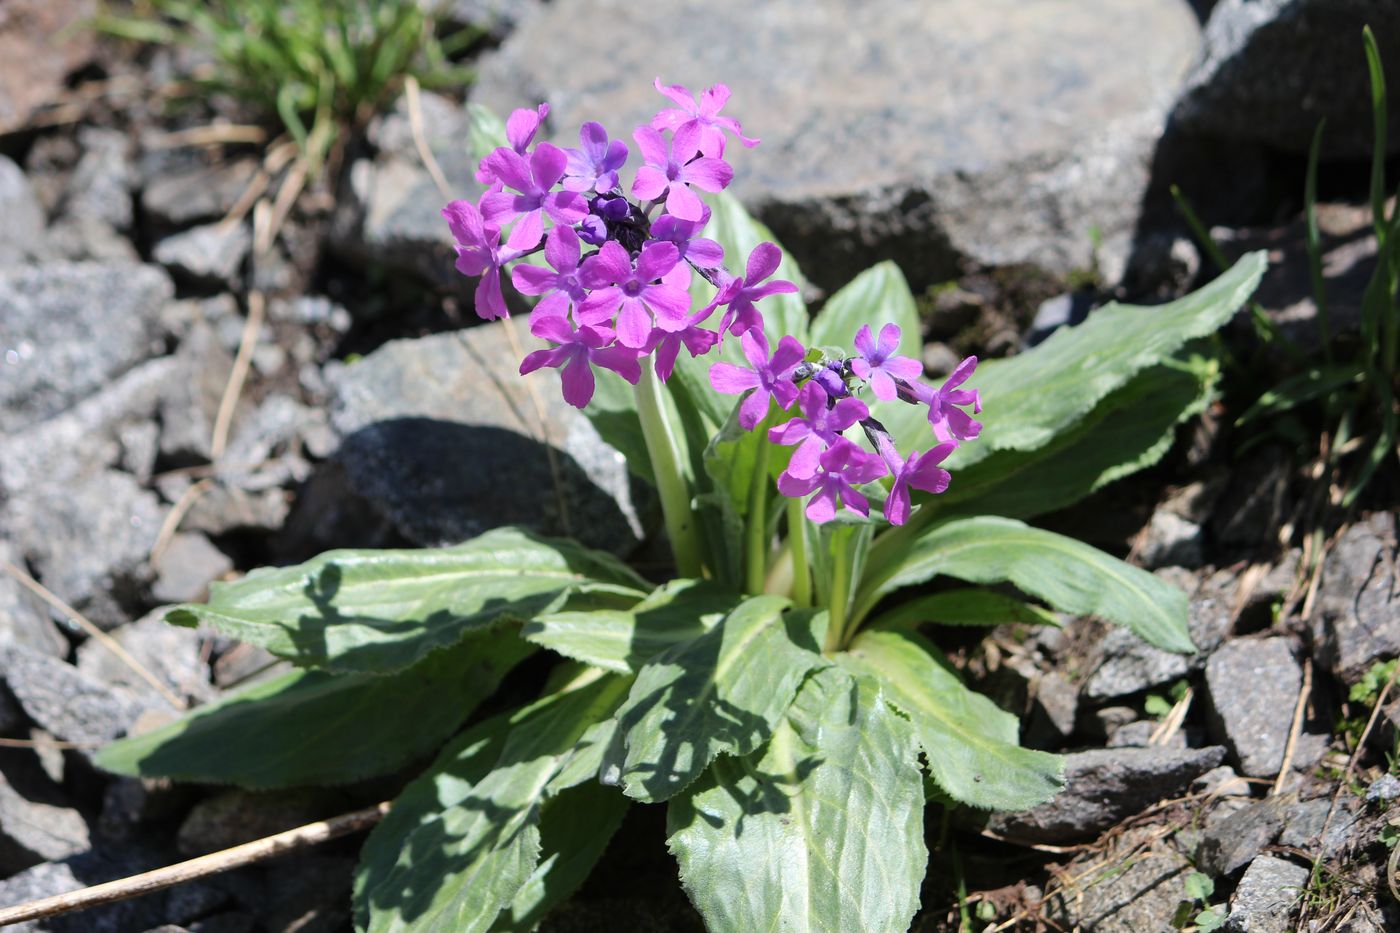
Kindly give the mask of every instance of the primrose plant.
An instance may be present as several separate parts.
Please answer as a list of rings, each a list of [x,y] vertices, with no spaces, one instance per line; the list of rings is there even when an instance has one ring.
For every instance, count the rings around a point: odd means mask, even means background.
[[[914,296],[893,264],[872,267],[809,314],[795,263],[730,196],[732,144],[756,145],[723,110],[730,92],[719,84],[698,95],[656,82],[670,104],[624,143],[595,122],[583,124],[576,149],[537,140],[549,109],[517,110],[503,126],[478,109],[475,139],[496,139],[479,166],[483,196],[444,208],[481,317],[500,318],[530,300],[529,331],[544,344],[519,361],[523,379],[556,369],[563,394],[657,491],[677,575],[655,586],[612,555],[505,527],[441,549],[340,551],[215,587],[209,603],[172,609],[170,622],[211,627],[262,646],[297,668],[99,753],[102,766],[121,773],[269,788],[347,782],[394,772],[437,753],[366,841],[354,891],[355,923],[364,931],[529,929],[582,883],[633,803],[664,803],[680,881],[710,930],[907,930],[927,867],[924,806],[1023,809],[1050,799],[1064,783],[1059,756],[1019,746],[1017,718],[965,687],[922,625],[1058,624],[1051,609],[1118,622],[1163,649],[1190,651],[1184,594],[1143,570],[1021,520],[1068,505],[1164,455],[1178,424],[1209,402],[1217,369],[1207,337],[1239,308],[1258,282],[1263,259],[1253,255],[1198,293],[1154,310],[1112,306],[1010,361],[963,361],[941,384],[923,379]],[[521,665],[544,650],[563,660]],[[490,698],[495,716],[472,716]]]

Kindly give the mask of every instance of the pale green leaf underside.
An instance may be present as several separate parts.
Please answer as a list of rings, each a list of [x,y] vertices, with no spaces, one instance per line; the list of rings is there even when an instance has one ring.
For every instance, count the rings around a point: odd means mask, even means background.
[[[330,551],[298,566],[261,569],[236,582],[212,585],[209,603],[178,606],[167,616],[173,623],[193,626],[202,623],[302,665],[342,672],[386,673],[408,666],[431,651],[454,644],[468,634],[509,620],[527,621],[540,613],[558,608],[573,593],[586,591],[626,606],[643,597],[651,587],[613,557],[567,541],[542,539],[513,528],[493,530],[461,545],[436,549]]]
[[[1127,627],[1149,643],[1170,651],[1194,652],[1187,630],[1188,606],[1186,595],[1175,586],[1086,544],[1011,519],[987,516],[954,520],[917,535],[899,559],[865,584],[857,603],[861,618],[885,595],[905,586],[922,583],[940,574],[975,583],[989,584],[1006,582],[1064,612],[1094,616]]]
[[[882,614],[870,624],[870,628],[908,628],[927,623],[955,626],[994,626],[1011,623],[1060,626],[1056,616],[1043,608],[1008,595],[989,590],[968,588],[946,591],[909,600]]]
[[[386,773],[432,751],[465,720],[475,707],[494,691],[506,673],[533,650],[512,631],[500,630],[474,636],[451,648],[434,653],[402,671],[389,675],[332,675],[318,671],[296,671],[243,689],[155,730],[115,742],[98,752],[96,762],[105,770],[132,776],[171,778],[184,781],[233,784],[256,789],[338,784]]]
[[[524,626],[522,633],[530,641],[576,660],[617,672],[632,673],[661,651],[702,635],[743,599],[736,593],[705,581],[684,579],[672,581],[654,591],[629,610],[562,611],[540,615]]]
[[[1017,718],[995,706],[989,699],[970,690],[935,657],[936,650],[919,636],[908,632],[864,631],[838,659],[850,670],[877,678],[890,701],[909,716],[936,784],[957,801],[981,808],[1011,810],[1027,809],[1053,797],[1063,787],[1063,763],[1059,756],[1020,747]]]
[[[788,601],[776,596],[751,597],[706,634],[663,653],[642,667],[627,699],[617,713],[618,733],[601,771],[606,781],[620,780],[627,795],[646,801],[666,800],[690,783],[720,754],[745,755],[760,747],[786,709],[807,672],[822,662],[809,630],[802,628],[808,613],[786,613]]]
[[[911,724],[891,709],[873,683],[828,666],[809,678],[763,751],[746,759],[722,758],[687,791],[673,800],[668,811],[669,847],[678,859],[683,885],[712,933],[829,933],[906,931],[916,910],[927,860],[923,822],[924,795]]]
[[[591,725],[611,715],[627,684],[618,678],[607,676],[570,692],[547,699],[509,717],[499,717],[471,730],[447,746],[429,771],[409,785],[364,845],[355,884],[354,903],[357,928],[365,933],[486,933],[531,879],[541,855],[539,816],[555,778]]]
[[[848,356],[854,353],[854,338],[861,325],[868,325],[877,339],[883,326],[895,323],[901,330],[898,354],[919,359],[921,349],[920,324],[915,300],[903,275],[896,264],[887,260],[867,269],[833,295],[812,320],[810,341],[813,345],[840,348]]]

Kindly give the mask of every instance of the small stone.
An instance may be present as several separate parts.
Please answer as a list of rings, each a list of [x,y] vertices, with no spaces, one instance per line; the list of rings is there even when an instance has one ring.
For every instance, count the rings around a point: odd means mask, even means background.
[[[178,347],[175,357],[184,372],[182,378],[170,380],[161,398],[161,425],[160,446],[162,455],[179,463],[208,461],[211,457],[213,427],[234,361],[232,356],[221,344],[214,328],[206,324],[196,324]]]
[[[8,158],[0,154],[0,217],[5,217],[5,223],[0,226],[0,268],[19,265],[48,258],[49,252],[45,239],[45,215],[37,196],[21,168]]]
[[[1154,720],[1139,720],[1120,727],[1109,736],[1107,745],[1111,748],[1124,747],[1148,747],[1154,745],[1151,739],[1162,724]],[[1179,729],[1167,740],[1160,743],[1161,747],[1183,749],[1187,747],[1186,734]]]
[[[58,412],[110,383],[112,379],[161,352],[159,310],[172,293],[171,281],[159,267],[123,263],[47,263],[42,266],[0,270],[0,402],[0,432],[12,432]]]
[[[1062,884],[1055,885],[1044,904],[1055,929],[1092,931],[1096,933],[1136,933],[1171,929],[1168,921],[1185,898],[1185,879],[1193,868],[1168,840],[1150,838],[1153,826],[1128,830],[1106,851],[1086,863],[1076,863],[1075,871],[1064,876]]]
[[[178,850],[186,856],[195,856],[224,849],[290,829],[332,815],[336,804],[333,794],[315,790],[296,790],[261,792],[231,790],[206,799],[195,805],[180,826],[176,842]]]
[[[1042,342],[1058,329],[1079,324],[1086,320],[1093,307],[1093,295],[1086,292],[1074,292],[1057,295],[1041,303],[1035,314],[1025,337],[1025,346],[1032,347]]]
[[[0,881],[0,907],[9,907],[52,896],[76,891],[91,885],[123,878],[167,864],[171,861],[165,853],[138,846],[125,846],[114,850],[93,850],[59,861],[40,864]],[[30,921],[6,928],[6,933],[130,933],[134,930],[146,930],[163,923],[168,894],[158,892],[108,905],[37,921]]]
[[[126,692],[102,684],[64,662],[14,646],[0,648],[0,676],[28,717],[60,740],[94,746],[102,745],[126,733],[141,712],[141,705]]]
[[[47,605],[9,573],[0,567],[0,632],[0,647],[13,644],[57,658],[65,658],[69,649],[68,642],[50,619]],[[0,537],[0,559],[16,566],[22,565],[23,559],[10,543]]]
[[[41,108],[64,95],[66,78],[92,60],[97,47],[97,31],[93,29],[73,29],[72,24],[91,22],[100,10],[94,0],[6,0],[0,24],[0,136],[22,129]]]
[[[522,525],[543,534],[573,536],[588,546],[626,553],[637,545],[643,531],[625,456],[604,443],[590,421],[563,401],[554,370],[520,378],[517,354],[504,328],[512,322],[497,322],[460,332],[391,342],[333,375],[332,423],[341,441],[336,459],[343,467],[351,492],[367,501],[407,539],[422,546],[459,542],[501,525]],[[543,406],[543,427],[535,416],[535,398]],[[542,439],[555,449],[552,457]]]
[[[1044,720],[1060,738],[1067,738],[1073,733],[1077,717],[1079,688],[1056,670],[1040,676],[1035,682],[1032,704],[1032,714],[1034,718]]]
[[[104,789],[102,807],[98,821],[99,832],[105,841],[116,843],[127,843],[143,824],[172,819],[191,804],[197,792],[191,785],[179,784],[164,778],[147,778],[115,777]],[[132,728],[133,734],[140,734],[140,720]]]
[[[1325,560],[1319,612],[1314,614],[1313,639],[1320,646],[1319,659],[1347,684],[1356,684],[1376,662],[1400,655],[1400,572],[1396,566],[1397,540],[1395,515],[1379,512],[1347,529]]]
[[[1273,797],[1249,805],[1210,825],[1206,830],[1198,850],[1198,864],[1201,870],[1212,876],[1230,875],[1248,864],[1277,839],[1285,824],[1288,811],[1293,802],[1284,798]]]
[[[1287,453],[1274,448],[1264,448],[1246,458],[1233,473],[1230,481],[1208,526],[1217,540],[1225,545],[1256,549],[1262,542],[1270,542],[1275,539],[1286,509],[1291,467]]]
[[[192,228],[162,240],[155,245],[154,258],[176,275],[203,284],[232,286],[251,246],[252,236],[246,224],[240,223],[226,226],[220,222]]]
[[[1277,841],[1280,846],[1320,853],[1326,859],[1334,858],[1354,839],[1353,828],[1359,818],[1354,798],[1342,797],[1334,807],[1329,796],[1296,803],[1286,810],[1285,825]]]
[[[216,479],[215,483],[199,496],[181,524],[184,529],[209,535],[221,535],[238,531],[277,532],[284,526],[291,510],[290,494],[282,488],[272,488],[256,492],[249,492],[235,486],[229,486]]]
[[[1159,509],[1153,513],[1145,534],[1141,540],[1138,555],[1143,566],[1149,569],[1172,565],[1190,568],[1200,567],[1204,561],[1202,526],[1171,512]]]
[[[1023,813],[992,813],[987,825],[995,832],[1020,841],[1048,843],[1088,839],[1157,801],[1181,794],[1196,777],[1221,764],[1226,751],[1220,747],[1184,750],[1155,747],[1090,750],[1066,755],[1066,787],[1055,799]]]
[[[206,702],[214,698],[209,666],[204,659],[205,633],[198,630],[169,624],[164,620],[165,609],[157,609],[136,622],[116,628],[111,634],[121,648],[172,693],[188,702]],[[81,673],[100,683],[119,688],[136,697],[149,709],[169,709],[169,699],[109,648],[93,639],[78,647],[76,666]]]
[[[133,264],[141,262],[141,257],[134,244],[128,238],[102,220],[84,220],[62,215],[50,224],[46,236],[48,246],[56,258],[77,262],[89,261],[103,263],[115,263]]]
[[[91,845],[88,826],[81,814],[64,800],[61,790],[47,781],[37,767],[18,769],[11,762],[0,774],[0,876],[8,876],[43,862],[59,860],[86,851]],[[21,791],[11,780],[19,781],[21,775],[17,771],[26,772]]]
[[[128,157],[130,145],[127,135],[119,131],[89,126],[80,128],[78,136],[82,152],[63,197],[61,211],[64,216],[80,223],[98,223],[115,230],[125,230],[131,227],[133,216],[132,190],[135,182],[134,171]]]
[[[220,219],[232,209],[251,183],[259,169],[258,159],[241,159],[215,166],[204,165],[196,162],[172,165],[159,160],[147,160],[142,172],[149,173],[142,195],[142,207],[151,218],[171,228],[181,228],[197,222]]]
[[[227,690],[242,685],[256,677],[280,675],[290,669],[290,665],[261,647],[241,642],[235,642],[219,652],[213,666],[214,683],[220,690]]]
[[[219,579],[234,569],[233,561],[209,541],[204,535],[188,532],[181,532],[174,535],[167,546],[152,563],[157,576],[152,588],[152,597],[163,604],[201,601],[207,597],[210,582]]]
[[[1232,933],[1286,933],[1293,929],[1291,919],[1309,883],[1310,869],[1285,859],[1268,856],[1260,856],[1253,860],[1242,877],[1233,897],[1229,914],[1224,929]]]
[[[294,930],[300,933],[338,933],[349,921],[350,894],[355,867],[355,859],[334,856],[306,855],[295,860],[286,870],[273,875],[269,882],[268,928],[276,930]]]
[[[1152,646],[1124,627],[1110,630],[1099,646],[1100,661],[1083,686],[1083,694],[1087,699],[1099,701],[1129,696],[1156,687],[1167,685],[1186,676],[1190,669],[1189,657]]]
[[[1368,804],[1388,803],[1400,797],[1400,779],[1390,774],[1385,774],[1372,783],[1366,791],[1365,799]]]
[[[35,570],[41,583],[99,627],[110,628],[130,620],[130,610],[146,603],[151,574],[148,559],[165,513],[155,496],[126,474],[110,470],[101,470],[67,483],[30,490],[26,496],[10,502],[0,517]]]
[[[1208,722],[1214,737],[1227,746],[1241,773],[1249,777],[1263,778],[1277,775],[1282,765],[1292,713],[1301,687],[1302,673],[1288,639],[1280,637],[1261,639],[1239,639],[1229,642],[1211,655],[1206,667],[1206,682],[1210,703]]]
[[[144,485],[150,481],[159,452],[160,427],[152,421],[142,421],[125,424],[117,428],[116,433],[121,452],[118,464],[123,471],[136,477]]]
[[[1227,765],[1222,765],[1207,772],[1192,782],[1190,790],[1194,793],[1205,794],[1211,797],[1250,796],[1250,784],[1237,774],[1234,769]]]

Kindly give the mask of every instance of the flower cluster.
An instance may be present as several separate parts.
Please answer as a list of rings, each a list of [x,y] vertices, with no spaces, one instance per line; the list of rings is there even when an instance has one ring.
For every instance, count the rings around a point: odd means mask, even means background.
[[[910,513],[910,489],[943,492],[950,475],[938,466],[960,441],[976,437],[981,427],[961,408],[981,409],[976,391],[959,389],[977,363],[969,357],[939,389],[918,382],[923,370],[918,361],[896,355],[900,328],[887,324],[876,339],[868,326],[855,335],[856,356],[828,360],[785,335],[771,351],[759,302],[771,295],[797,291],[793,283],[775,278],[782,254],[773,243],[760,243],[746,259],[742,276],[728,271],[722,246],[703,236],[711,212],[696,192],[724,191],[735,175],[724,154],[730,137],[751,148],[759,142],[743,135],[739,121],[721,114],[729,89],[719,84],[694,97],[683,85],[664,86],[658,77],[654,86],[672,103],[631,134],[640,161],[627,188],[621,174],[633,152],[596,121],[582,125],[577,148],[562,148],[535,139],[549,113],[548,105],[514,111],[506,125],[507,144],[482,159],[476,178],[488,188],[476,203],[455,200],[442,210],[455,237],[458,271],[480,279],[475,293],[477,313],[488,320],[509,315],[501,280],[507,274],[516,291],[538,299],[530,315],[530,331],[553,346],[527,354],[519,368],[523,375],[547,366],[560,369],[565,401],[583,409],[595,393],[595,366],[611,370],[635,386],[648,360],[663,383],[672,375],[682,347],[693,357],[705,356],[727,337],[737,338],[749,367],[719,361],[710,367],[711,384],[719,393],[744,394],[738,422],[749,431],[764,423],[774,444],[796,446],[777,486],[788,497],[812,496],[805,513],[816,523],[833,519],[838,506],[867,515],[870,503],[855,487],[890,475],[894,481],[883,511],[890,522],[901,525]],[[925,405],[938,446],[901,458],[891,437],[856,394],[865,388],[878,400]],[[691,285],[696,274],[715,287],[713,300],[693,311]],[[858,423],[875,452],[865,450],[844,435]],[[772,413],[775,407],[799,412],[787,418]],[[540,254],[544,262],[522,260]]]

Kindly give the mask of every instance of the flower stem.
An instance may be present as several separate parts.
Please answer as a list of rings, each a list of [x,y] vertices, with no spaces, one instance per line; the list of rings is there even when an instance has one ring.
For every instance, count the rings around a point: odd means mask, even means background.
[[[833,655],[843,647],[850,597],[851,575],[851,556],[849,552],[850,537],[852,529],[848,527],[838,527],[830,531],[830,562],[829,621],[825,639],[824,654]]]
[[[758,450],[751,480],[748,503],[745,548],[746,571],[745,580],[745,591],[752,596],[764,592],[769,554],[769,541],[767,525],[767,501],[770,482],[768,474],[769,446],[765,437]],[[766,435],[766,418],[756,429],[762,435]]]
[[[691,494],[682,471],[681,442],[665,414],[659,386],[649,365],[643,365],[635,393],[638,414],[656,485],[661,501],[663,515],[679,576],[697,578],[703,574],[703,556],[694,512],[691,506]]]
[[[788,539],[792,568],[792,597],[795,604],[800,607],[810,606],[812,602],[810,570],[807,557],[806,525],[807,521],[803,509],[803,502],[801,498],[794,498],[787,501],[787,521]]]

